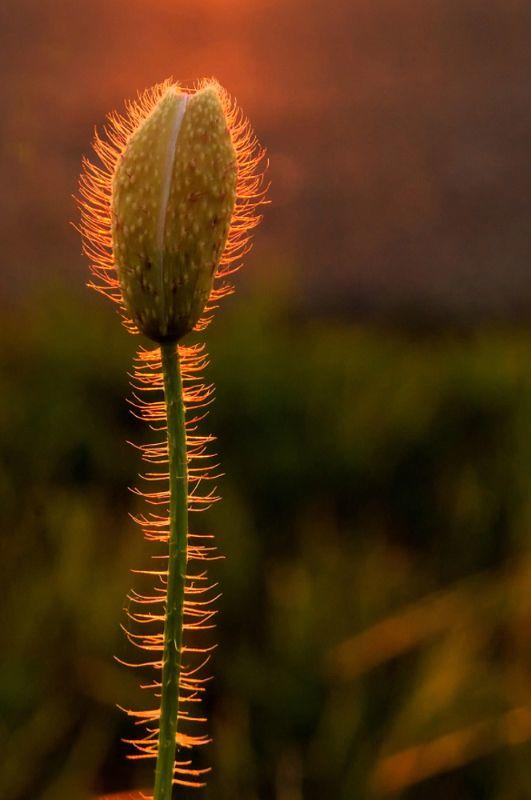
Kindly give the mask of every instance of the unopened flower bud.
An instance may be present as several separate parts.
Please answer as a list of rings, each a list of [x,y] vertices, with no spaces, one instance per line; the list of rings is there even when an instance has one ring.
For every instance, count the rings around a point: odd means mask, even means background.
[[[112,180],[112,249],[124,303],[138,329],[157,342],[178,340],[192,329],[200,317],[210,295],[213,279],[225,246],[236,197],[237,159],[217,85],[211,84],[193,94],[186,93],[173,86],[169,87],[129,139],[116,166]]]

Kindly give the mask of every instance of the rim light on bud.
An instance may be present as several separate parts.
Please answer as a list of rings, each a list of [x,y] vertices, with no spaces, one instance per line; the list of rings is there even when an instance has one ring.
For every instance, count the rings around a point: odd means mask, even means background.
[[[202,482],[213,478],[207,447],[212,438],[194,432],[198,416],[211,400],[213,389],[200,375],[207,362],[203,344],[175,344],[187,331],[205,329],[219,300],[233,290],[225,279],[238,268],[250,245],[250,233],[259,221],[255,208],[265,200],[260,163],[263,155],[246,120],[217,83],[206,82],[187,92],[168,80],[127,105],[125,115],[111,114],[103,138],[96,134],[94,148],[101,164],[85,161],[80,184],[81,227],[85,252],[90,258],[93,279],[89,285],[119,304],[127,328],[134,333],[141,331],[160,346],[139,348],[132,377],[134,414],[164,433],[161,441],[139,445],[150,472],[136,492],[158,511],[135,518],[147,540],[166,547],[165,557],[143,573],[157,582],[150,594],[130,593],[129,622],[141,630],[124,630],[130,643],[140,649],[144,666],[147,652],[156,677],[148,687],[154,691],[154,708],[126,711],[139,727],[139,735],[127,741],[132,747],[131,759],[155,759],[153,800],[171,800],[173,784],[202,786],[208,767],[196,768],[188,755],[190,748],[206,744],[210,738],[196,729],[206,720],[195,710],[205,686],[202,673],[209,660],[212,647],[195,638],[196,632],[212,628],[214,588],[205,577],[205,562],[215,557],[210,535],[189,531],[188,512],[207,508],[218,499],[215,490],[201,492]]]
[[[213,281],[227,238],[236,197],[236,154],[217,87],[210,84],[192,96],[170,86],[148,116],[131,137],[117,165],[112,182],[112,236],[114,256],[125,305],[138,328],[150,338],[158,342],[177,340],[194,328],[209,298]]]
[[[79,200],[84,251],[90,260],[93,279],[89,285],[119,304],[128,330],[143,333],[156,342],[176,341],[193,329],[205,329],[219,300],[233,290],[225,278],[241,266],[241,259],[250,249],[250,234],[260,220],[256,207],[264,203],[265,190],[261,165],[264,155],[246,119],[216,81],[203,81],[194,89],[186,90],[169,80],[141,94],[135,101],[126,104],[126,114],[110,113],[103,137],[96,133],[93,146],[101,165],[84,158]]]

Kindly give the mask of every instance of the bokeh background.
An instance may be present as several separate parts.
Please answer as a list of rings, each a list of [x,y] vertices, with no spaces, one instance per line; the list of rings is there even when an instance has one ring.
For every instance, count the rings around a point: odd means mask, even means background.
[[[524,800],[531,795],[531,217],[530,4],[525,0],[80,0],[3,0],[0,9],[0,214],[2,239],[0,281],[0,799],[5,800],[83,800],[98,794],[149,786],[151,769],[124,760],[130,725],[117,706],[142,705],[136,677],[112,659],[132,657],[119,628],[133,569],[146,564],[147,551],[128,515],[138,508],[130,487],[139,467],[137,453],[124,442],[143,438],[142,426],[129,414],[127,376],[138,341],[127,335],[110,306],[84,288],[88,271],[72,221],[81,155],[88,152],[94,126],[127,97],[170,75],[185,83],[213,74],[237,97],[269,152],[270,204],[237,290],[206,335],[218,397],[204,428],[216,434],[223,469],[222,501],[201,522],[215,532],[226,559],[211,568],[223,588],[208,706],[214,740],[204,758],[214,767],[207,791],[177,795],[215,800],[386,800]]]

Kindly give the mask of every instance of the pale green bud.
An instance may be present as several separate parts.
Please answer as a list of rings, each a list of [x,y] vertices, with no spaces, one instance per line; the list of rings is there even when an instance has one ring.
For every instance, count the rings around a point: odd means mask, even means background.
[[[202,314],[210,294],[214,277],[226,242],[236,197],[237,159],[217,85],[209,85],[193,94],[187,94],[174,87],[170,87],[130,137],[117,163],[112,181],[112,240],[114,260],[125,305],[135,324],[146,336],[158,342],[178,340],[192,329]]]

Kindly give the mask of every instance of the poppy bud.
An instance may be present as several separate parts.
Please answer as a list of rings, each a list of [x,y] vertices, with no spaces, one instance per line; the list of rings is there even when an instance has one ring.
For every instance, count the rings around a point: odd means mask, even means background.
[[[209,84],[192,95],[170,85],[128,140],[116,165],[112,180],[111,203],[113,256],[124,303],[138,329],[155,342],[176,341],[192,330],[204,310],[228,235],[236,197],[237,158],[217,84]]]
[[[150,627],[145,633],[127,632],[128,639],[143,651],[152,651],[154,707],[128,713],[140,729],[139,737],[127,740],[133,747],[132,759],[156,758],[154,797],[170,798],[173,784],[202,787],[207,767],[193,768],[187,754],[174,758],[176,749],[206,745],[209,736],[193,729],[203,716],[190,713],[184,704],[199,701],[205,678],[199,676],[211,649],[188,637],[191,632],[211,627],[212,610],[208,584],[196,589],[196,581],[205,581],[204,561],[212,557],[212,544],[202,545],[202,537],[188,533],[187,512],[209,506],[216,498],[213,491],[200,495],[201,481],[212,477],[205,450],[210,437],[195,434],[189,438],[185,412],[192,409],[194,431],[196,414],[211,398],[212,388],[199,377],[206,360],[203,345],[174,345],[187,332],[206,328],[219,301],[234,289],[226,279],[239,268],[250,247],[251,233],[260,220],[256,208],[266,202],[261,165],[264,154],[242,112],[217,83],[202,81],[196,91],[184,91],[168,79],[127,102],[125,113],[111,112],[102,135],[96,132],[94,142],[97,164],[84,158],[79,190],[80,230],[91,271],[89,286],[115,302],[130,333],[142,332],[161,346],[147,348],[140,345],[133,376],[135,413],[157,429],[166,428],[165,440],[141,445],[144,460],[154,467],[145,480],[162,483],[137,492],[159,507],[168,503],[167,513],[137,517],[147,540],[168,544],[167,559],[159,569],[145,572],[157,575],[157,587],[152,594],[132,593],[129,620]],[[194,573],[193,562],[198,561],[200,573]],[[163,624],[156,633],[151,623]]]

